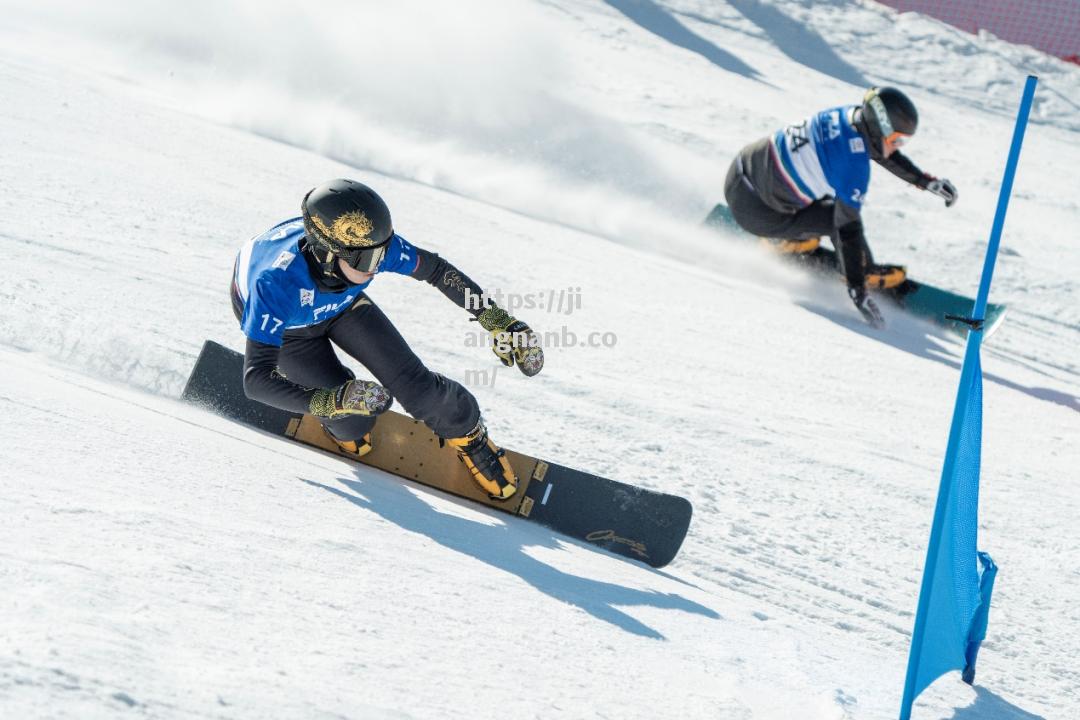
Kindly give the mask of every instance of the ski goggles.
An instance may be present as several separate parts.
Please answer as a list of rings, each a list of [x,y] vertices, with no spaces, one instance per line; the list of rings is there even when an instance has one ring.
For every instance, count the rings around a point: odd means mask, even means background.
[[[362,272],[375,272],[386,255],[390,240],[376,246],[349,248],[341,248],[333,253],[355,270]]]
[[[866,102],[876,119],[883,139],[883,147],[899,148],[905,144],[911,136],[894,129],[882,99],[872,90],[867,96]]]
[[[890,147],[899,148],[905,145],[910,140],[911,136],[906,134],[900,133],[899,131],[895,131],[884,138],[884,145]]]
[[[881,139],[881,150],[891,152],[897,150],[906,145],[908,140],[913,137],[902,133],[890,133]]]

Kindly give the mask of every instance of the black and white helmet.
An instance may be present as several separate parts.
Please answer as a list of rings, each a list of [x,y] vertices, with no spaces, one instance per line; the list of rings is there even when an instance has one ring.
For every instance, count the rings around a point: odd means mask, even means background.
[[[915,133],[918,126],[918,112],[913,102],[901,91],[892,87],[871,87],[865,94],[856,123],[857,127],[867,138],[872,148],[878,153],[882,153],[886,141],[898,146]]]

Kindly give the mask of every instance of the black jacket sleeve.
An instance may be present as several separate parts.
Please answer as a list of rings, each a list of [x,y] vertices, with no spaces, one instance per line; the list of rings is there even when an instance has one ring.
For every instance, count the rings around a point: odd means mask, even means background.
[[[281,348],[248,339],[246,344],[243,379],[243,385],[246,397],[290,412],[305,413],[310,412],[310,402],[315,390],[298,385],[288,380],[277,371],[278,355]]]
[[[925,189],[930,177],[922,171],[906,156],[896,150],[888,158],[880,157],[874,157],[876,162],[901,179],[921,189]]]
[[[874,263],[865,235],[859,210],[837,199],[834,211],[834,221],[837,228],[837,236],[834,243],[837,247],[842,269],[849,287],[864,287],[866,269]]]
[[[416,268],[411,275],[415,279],[427,282],[437,288],[456,305],[477,316],[482,313],[488,303],[480,286],[439,255],[417,247],[418,260]]]

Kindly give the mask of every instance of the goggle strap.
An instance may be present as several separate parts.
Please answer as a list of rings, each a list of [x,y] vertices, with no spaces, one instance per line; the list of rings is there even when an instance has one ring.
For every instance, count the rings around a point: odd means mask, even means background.
[[[881,132],[882,137],[888,137],[892,135],[894,130],[883,102],[876,92],[872,92],[867,99],[867,103],[874,113],[876,119]]]

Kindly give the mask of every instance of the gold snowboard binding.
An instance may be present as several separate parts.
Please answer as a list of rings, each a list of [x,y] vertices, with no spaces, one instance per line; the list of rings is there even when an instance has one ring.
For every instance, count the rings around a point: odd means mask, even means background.
[[[783,239],[770,238],[760,237],[762,244],[767,246],[773,251],[782,254],[803,254],[812,252],[820,246],[820,237],[813,237],[805,240]]]
[[[371,433],[366,433],[360,440],[342,440],[337,438],[328,430],[324,427],[326,434],[336,443],[343,453],[357,459],[366,455],[373,450],[373,446],[371,443]]]
[[[472,431],[463,437],[449,439],[445,441],[456,450],[460,459],[467,467],[475,483],[494,500],[507,500],[517,491],[518,479],[505,455],[504,451],[497,447],[489,438],[482,419]]]
[[[903,283],[906,279],[906,267],[897,265],[875,265],[868,269],[865,277],[867,288],[880,290],[894,288]]]

